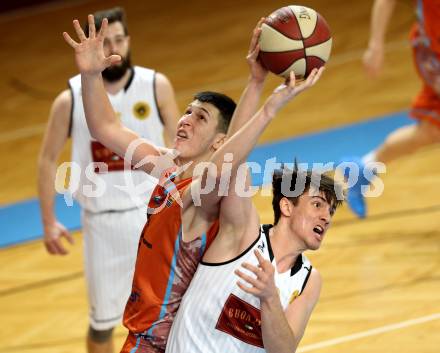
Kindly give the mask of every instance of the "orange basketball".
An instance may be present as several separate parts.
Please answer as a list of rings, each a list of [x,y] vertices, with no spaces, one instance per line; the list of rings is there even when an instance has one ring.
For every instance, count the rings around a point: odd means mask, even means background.
[[[329,27],[327,23],[323,17],[313,9],[302,6],[292,5],[281,8],[272,13],[265,21],[262,26],[262,31],[259,42],[260,46],[260,52],[259,56],[263,65],[270,71],[280,76],[287,78],[292,70],[294,71],[297,79],[301,79],[305,78],[309,75],[313,68],[318,68],[324,65],[328,60],[330,55],[332,43],[332,39]]]

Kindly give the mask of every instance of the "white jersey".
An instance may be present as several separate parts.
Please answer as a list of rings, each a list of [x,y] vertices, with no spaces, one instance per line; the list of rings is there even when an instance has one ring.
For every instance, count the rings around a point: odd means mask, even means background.
[[[216,353],[235,352],[239,353],[264,352],[261,328],[260,300],[256,297],[241,290],[236,283],[239,278],[234,274],[234,270],[238,269],[246,271],[240,266],[244,261],[258,266],[258,262],[253,250],[257,249],[276,266],[270,243],[269,234],[270,225],[263,225],[259,236],[250,247],[237,257],[227,262],[216,264],[201,262],[184,296],[172,326],[166,349],[166,353]],[[282,306],[284,310],[304,289],[312,269],[310,262],[304,255],[300,255],[291,269],[283,273],[275,272],[275,282],[278,289]]]
[[[69,80],[73,100],[71,121],[72,155],[73,166],[70,181],[70,189],[73,195],[83,208],[91,212],[120,211],[142,206],[147,204],[157,180],[141,171],[130,171],[124,172],[124,160],[92,138],[87,127],[83,106],[81,90],[81,76],[77,75]],[[135,66],[132,71],[132,75],[124,88],[114,95],[108,94],[111,103],[117,115],[124,125],[158,146],[164,146],[163,133],[163,125],[156,101],[155,90],[155,71],[145,68]],[[142,185],[142,193],[136,192],[132,186],[128,193],[117,186]],[[75,169],[75,165],[80,167]]]

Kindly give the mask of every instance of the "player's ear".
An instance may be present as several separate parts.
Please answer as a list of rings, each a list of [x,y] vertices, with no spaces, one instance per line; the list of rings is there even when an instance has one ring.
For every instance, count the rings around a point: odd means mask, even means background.
[[[285,197],[283,197],[279,202],[280,210],[282,215],[286,217],[290,217],[292,213],[293,206],[291,201],[290,201]]]
[[[217,150],[225,143],[226,139],[226,134],[222,133],[217,133],[213,143],[212,146],[213,150],[215,151]]]

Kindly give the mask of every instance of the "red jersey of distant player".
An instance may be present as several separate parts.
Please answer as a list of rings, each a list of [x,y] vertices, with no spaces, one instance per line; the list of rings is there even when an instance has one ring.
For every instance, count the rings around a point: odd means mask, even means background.
[[[424,83],[422,89],[415,98],[412,105],[411,115],[416,118],[428,121],[440,128],[440,20],[440,0],[416,0],[418,22],[413,27],[410,36],[413,47],[413,54],[417,70]]]

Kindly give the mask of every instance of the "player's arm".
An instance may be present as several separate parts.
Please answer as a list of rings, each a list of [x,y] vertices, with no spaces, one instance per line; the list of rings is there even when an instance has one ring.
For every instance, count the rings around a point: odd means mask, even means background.
[[[165,141],[167,146],[172,146],[176,133],[177,124],[179,117],[179,111],[175,96],[174,90],[172,84],[164,74],[157,72],[155,75],[155,90],[156,96],[159,112],[164,124],[165,137]]]
[[[200,196],[200,211],[208,218],[216,217],[218,214],[220,202],[223,196],[219,192],[220,182],[225,171],[222,166],[227,155],[232,156],[231,167],[231,176],[225,175],[229,179],[234,179],[237,172],[240,166],[245,160],[255,145],[259,137],[271,120],[275,118],[277,112],[296,96],[316,83],[323,71],[323,68],[318,70],[314,69],[305,81],[295,86],[295,75],[291,71],[290,81],[281,85],[276,88],[257,113],[241,128],[222,145],[212,156],[210,161],[211,167],[204,170],[202,174],[192,182],[191,188],[196,191],[197,196]],[[184,195],[183,202],[184,208],[194,201],[188,193]],[[201,192],[197,194],[197,190],[210,190],[210,188],[206,188],[206,183],[211,183],[214,187],[207,193]],[[234,188],[233,182],[229,186],[229,188]]]
[[[375,0],[372,10],[370,22],[370,36],[368,46],[363,56],[363,64],[368,74],[374,77],[378,75],[383,65],[384,57],[385,35],[390,19],[395,7],[396,0]]]
[[[158,177],[162,171],[157,168],[157,157],[161,154],[158,148],[144,139],[133,152],[130,147],[140,139],[136,133],[122,125],[114,112],[106,93],[101,73],[104,69],[121,60],[120,55],[112,55],[105,57],[103,46],[104,37],[108,26],[107,18],[103,20],[100,31],[96,34],[93,15],[88,15],[89,31],[87,38],[78,21],[74,20],[73,25],[80,42],[75,42],[65,31],[63,35],[65,40],[75,51],[75,58],[77,66],[81,74],[82,94],[84,109],[87,122],[91,135],[107,147],[120,156],[126,158],[126,152],[131,150],[131,158],[130,163],[134,165],[138,163],[142,164],[140,168],[151,174],[154,169]]]
[[[266,352],[271,353],[295,352],[304,334],[307,324],[319,298],[322,280],[318,271],[313,268],[303,293],[291,303],[283,313],[279,298],[272,301],[261,301],[261,307],[263,340]]]
[[[234,271],[241,280],[236,283],[242,290],[259,298],[261,307],[261,320],[263,341],[266,352],[271,353],[288,353],[295,352],[304,333],[309,319],[314,308],[319,298],[321,287],[321,278],[318,272],[313,268],[305,288],[299,297],[298,297],[283,310],[277,289],[275,285],[274,276],[275,270],[272,264],[268,260],[264,259],[260,252],[256,249],[255,254],[259,263],[259,267],[246,263],[241,266],[254,274],[249,275],[240,270]]]
[[[256,113],[264,85],[264,83],[268,73],[267,69],[262,65],[258,57],[259,53],[259,47],[258,42],[261,31],[261,26],[265,18],[262,18],[257,24],[253,31],[247,56],[246,57],[250,72],[247,84],[239,100],[228,129],[227,137],[231,137]]]
[[[62,224],[57,221],[54,209],[55,187],[55,180],[58,158],[68,138],[69,131],[72,102],[71,94],[69,90],[65,90],[55,99],[52,105],[49,118],[39,156],[38,163],[38,171],[37,175],[38,181],[38,190],[40,205],[44,234],[44,244],[47,250],[50,254],[67,255],[67,251],[61,241],[61,237],[65,237],[70,243],[73,243],[73,238]]]
[[[185,209],[188,213],[191,212],[190,218],[203,220],[207,223],[218,217],[223,228],[228,227],[233,227],[235,235],[242,234],[246,231],[246,227],[254,214],[252,201],[236,191],[237,175],[236,171],[245,161],[249,152],[242,150],[242,157],[233,155],[233,168],[227,189],[227,197],[219,197],[219,188],[216,187],[214,191],[205,199],[203,207],[198,207],[194,210]],[[258,43],[261,32],[261,27],[264,17],[257,24],[253,31],[246,59],[250,70],[248,82],[240,98],[230,123],[226,138],[227,140],[233,136],[253,117],[257,110],[261,95],[268,72],[261,63],[258,57],[259,53],[259,47]],[[240,189],[246,190],[250,185],[250,176],[245,165],[242,173],[239,177]],[[204,187],[203,180],[195,181],[195,189]],[[221,151],[216,161],[221,162],[222,158]],[[258,223],[258,216],[253,219],[254,223]],[[218,175],[215,184],[219,186]],[[235,142],[240,141],[236,137]],[[255,140],[251,148],[255,145]],[[184,196],[188,198],[189,194]],[[243,221],[247,219],[247,223]]]

